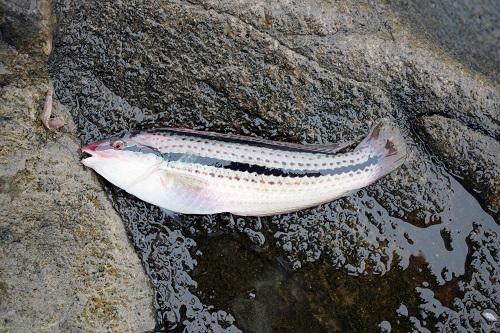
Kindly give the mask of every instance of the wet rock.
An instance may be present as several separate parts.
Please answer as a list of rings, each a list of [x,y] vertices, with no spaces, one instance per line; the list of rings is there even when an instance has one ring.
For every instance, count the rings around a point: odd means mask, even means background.
[[[242,332],[235,325],[235,320],[232,315],[216,308],[212,305],[202,302],[194,292],[198,284],[189,274],[197,264],[197,258],[201,253],[192,254],[197,244],[192,238],[184,236],[180,230],[173,229],[167,224],[168,220],[165,215],[157,207],[153,207],[130,196],[122,191],[114,193],[116,197],[115,205],[120,212],[145,265],[146,271],[150,277],[155,288],[155,302],[157,309],[157,329],[169,331],[184,329],[188,332]],[[190,223],[183,218],[181,223],[185,227],[189,227]]]
[[[498,117],[499,94],[497,84],[468,67],[461,57],[446,54],[422,34],[417,34],[386,2],[289,2],[259,3],[209,0],[161,2],[102,2],[58,1],[55,8],[61,25],[49,67],[58,95],[72,114],[81,140],[85,143],[132,129],[174,126],[258,136],[293,142],[320,143],[351,140],[362,136],[378,117],[392,117],[402,130],[410,150],[405,165],[373,185],[334,202],[293,214],[255,219],[229,216],[182,216],[181,222],[173,222],[157,208],[146,204],[107,184],[156,289],[157,329],[230,330],[271,330],[275,326],[292,332],[304,317],[310,331],[374,331],[380,323],[389,322],[393,331],[445,329],[460,332],[488,327],[473,308],[499,308],[498,298],[488,299],[489,295],[498,295],[499,285],[492,283],[494,266],[489,259],[468,264],[469,258],[481,258],[481,246],[489,246],[487,255],[496,261],[494,238],[500,231],[498,226],[465,189],[426,150],[414,127],[417,117],[439,113],[493,138],[500,136]],[[216,236],[234,233],[244,234],[236,243]],[[403,302],[407,308],[407,316],[396,315]],[[246,240],[252,246],[237,246]],[[452,313],[455,320],[445,320]]]
[[[55,114],[63,114],[68,123],[56,132],[46,131],[39,119],[48,83],[47,60],[34,51],[35,57],[0,42],[0,299],[0,331],[15,332],[50,331],[80,332],[85,331],[145,331],[154,328],[151,287],[139,260],[128,239],[123,225],[95,178],[89,171],[83,169],[80,163],[79,143],[74,134],[75,126],[66,110],[56,103]]]
[[[383,321],[378,325],[380,329],[380,332],[384,333],[388,333],[391,332],[391,326],[390,322],[386,321]]]
[[[291,89],[294,93],[290,101],[298,101],[296,111],[307,112],[312,107],[319,115],[326,107],[337,124],[348,118],[352,125],[348,130],[365,125],[367,114],[376,117],[382,114],[389,114],[399,119],[411,118],[416,115],[442,113],[462,120],[465,124],[482,129],[494,138],[500,135],[498,116],[499,95],[497,86],[488,79],[476,74],[463,64],[460,57],[451,57],[437,48],[435,44],[425,38],[425,34],[409,29],[407,22],[385,2],[373,1],[368,4],[350,1],[339,4],[325,4],[321,6],[307,2],[295,3],[281,2],[259,6],[246,2],[199,0],[194,11],[200,8],[228,17],[228,31],[237,33],[233,26],[248,27],[248,36],[256,36],[248,43],[257,47],[247,46],[247,52],[260,54],[273,63],[282,63],[281,72],[289,72],[303,89]],[[292,118],[299,118],[305,128],[308,124],[317,131],[324,130],[328,123],[322,116],[322,124],[306,122],[300,115],[294,114]],[[497,5],[484,0],[484,11],[493,13]],[[271,103],[280,105],[283,110],[293,106],[274,98]],[[498,32],[493,28],[489,34],[490,38],[496,40]],[[322,136],[331,139],[332,133],[321,132]],[[285,86],[294,86],[295,80],[290,80]],[[234,39],[233,35],[228,33],[229,39]]]
[[[498,320],[498,315],[493,311],[489,309],[485,310],[481,313],[484,318],[490,323],[497,322]]]
[[[53,6],[52,0],[0,0],[0,33],[2,38],[8,43],[14,46],[19,50],[29,51],[31,55],[36,54],[43,54],[48,56],[52,50],[52,41],[53,31],[55,24],[55,17],[52,10]]]
[[[402,0],[404,1],[387,1],[397,14],[403,18],[404,22],[412,26],[411,30],[430,39],[454,57],[466,63],[476,70],[498,82],[500,78],[500,59],[498,55],[498,12],[500,12],[500,3],[496,1],[486,0],[475,1],[461,0],[449,2],[445,1],[436,2],[431,0],[426,0],[417,2]]]
[[[456,120],[435,115],[433,116],[419,118],[417,124],[429,148],[445,165],[448,170],[459,178],[469,191],[478,197],[492,213],[499,217],[500,205],[500,143],[496,140],[479,132],[469,128]]]

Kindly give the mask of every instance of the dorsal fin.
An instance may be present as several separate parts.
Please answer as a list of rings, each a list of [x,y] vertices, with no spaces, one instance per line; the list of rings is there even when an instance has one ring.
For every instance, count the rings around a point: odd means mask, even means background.
[[[148,133],[163,132],[169,132],[173,134],[184,135],[191,135],[211,140],[216,140],[241,144],[256,145],[260,145],[261,147],[295,151],[300,152],[304,152],[330,154],[334,154],[355,144],[355,141],[338,143],[320,144],[302,144],[274,141],[256,137],[244,136],[233,134],[226,134],[188,129],[180,128],[166,128],[162,129],[157,129],[149,130]]]
[[[311,151],[324,153],[327,154],[334,154],[347,148],[354,145],[357,142],[353,141],[349,141],[351,142],[332,143],[326,144],[319,144],[301,145],[307,149],[311,149]]]

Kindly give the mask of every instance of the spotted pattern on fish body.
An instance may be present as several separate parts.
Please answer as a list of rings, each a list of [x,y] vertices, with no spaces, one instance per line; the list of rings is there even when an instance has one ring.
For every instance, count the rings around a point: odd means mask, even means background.
[[[173,211],[182,213],[203,214],[229,212],[241,215],[269,215],[293,211],[331,201],[353,190],[367,185],[396,168],[402,163],[406,154],[406,149],[398,131],[389,123],[382,120],[354,150],[343,153],[339,152],[354,143],[323,145],[299,145],[253,138],[181,129],[161,129],[129,134],[122,139],[125,144],[116,155],[127,156],[130,165],[136,159],[147,156],[154,162],[154,173],[139,181],[120,185],[120,180],[110,181],[142,199]]]
[[[188,164],[197,164],[216,168],[220,168],[235,171],[241,171],[253,174],[267,176],[275,176],[295,178],[300,177],[318,177],[326,175],[334,175],[346,173],[359,172],[364,169],[376,164],[381,156],[377,155],[373,156],[369,156],[367,160],[360,163],[334,167],[341,164],[334,163],[329,168],[325,165],[326,169],[292,169],[286,168],[286,162],[281,163],[285,166],[281,168],[273,166],[266,166],[265,163],[260,164],[230,161],[217,158],[196,155],[189,153],[173,153],[169,152],[162,155],[165,160],[171,162],[178,162]],[[215,176],[212,172],[211,174]]]

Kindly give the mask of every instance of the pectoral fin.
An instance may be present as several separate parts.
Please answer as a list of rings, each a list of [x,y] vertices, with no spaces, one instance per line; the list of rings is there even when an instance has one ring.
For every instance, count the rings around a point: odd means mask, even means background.
[[[210,184],[208,180],[200,176],[194,175],[190,173],[179,171],[170,172],[170,174],[173,179],[175,185],[185,187],[197,192],[208,188]]]
[[[166,170],[161,177],[161,181],[166,187],[171,196],[172,209],[178,212],[194,214],[206,214],[213,213],[217,198],[213,194],[211,190],[211,184],[209,180],[201,176],[180,170]]]
[[[175,187],[175,189],[186,191],[190,191],[196,193],[207,189],[210,185],[209,181],[202,177],[186,172],[179,170],[164,170],[160,178],[162,183],[166,187]]]

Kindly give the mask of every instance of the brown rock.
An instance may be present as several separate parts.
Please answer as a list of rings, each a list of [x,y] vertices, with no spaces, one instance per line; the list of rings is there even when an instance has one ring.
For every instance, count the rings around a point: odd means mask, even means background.
[[[477,131],[473,130],[456,120],[435,115],[419,118],[417,123],[429,147],[442,161],[452,174],[458,176],[461,181],[494,214],[498,214],[500,209],[500,143],[496,140]]]
[[[139,260],[128,239],[123,225],[92,173],[80,165],[79,143],[73,131],[74,127],[69,116],[65,114],[68,124],[56,132],[50,132],[44,128],[38,118],[48,81],[46,66],[43,57],[32,58],[5,45],[0,45],[0,147],[0,331],[17,332],[50,331],[76,332],[83,331],[145,331],[154,328],[154,315],[152,309],[152,289]],[[56,107],[55,114],[62,113]]]

